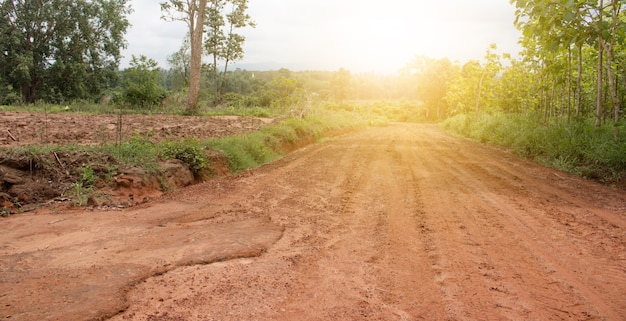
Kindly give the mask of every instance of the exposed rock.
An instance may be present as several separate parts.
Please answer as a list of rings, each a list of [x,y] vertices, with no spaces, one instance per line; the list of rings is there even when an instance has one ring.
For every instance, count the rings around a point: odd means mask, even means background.
[[[165,162],[161,164],[161,168],[160,172],[162,177],[162,181],[166,184],[168,188],[173,189],[188,186],[194,183],[194,177],[192,173],[187,166],[180,161],[176,159],[172,159]]]

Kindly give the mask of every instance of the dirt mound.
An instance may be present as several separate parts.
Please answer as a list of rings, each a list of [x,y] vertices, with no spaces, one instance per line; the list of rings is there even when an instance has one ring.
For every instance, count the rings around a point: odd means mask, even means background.
[[[53,153],[44,156],[30,157],[23,156],[16,158],[0,155],[0,210],[4,216],[34,209],[42,205],[72,206],[76,205],[101,208],[116,208],[134,206],[159,196],[166,192],[191,185],[208,178],[210,171],[214,175],[229,175],[226,158],[219,152],[208,149],[205,153],[210,164],[204,177],[195,177],[186,165],[175,159],[160,161],[158,172],[149,172],[142,168],[122,166],[111,156],[75,152]],[[85,175],[89,175],[93,181],[89,184],[85,183]]]

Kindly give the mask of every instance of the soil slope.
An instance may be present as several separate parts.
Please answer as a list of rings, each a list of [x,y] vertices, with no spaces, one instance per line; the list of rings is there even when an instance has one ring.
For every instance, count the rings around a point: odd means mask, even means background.
[[[19,320],[337,320],[625,320],[626,301],[626,194],[521,160],[501,150],[453,138],[431,125],[394,124],[338,138],[297,151],[277,162],[234,177],[218,179],[178,191],[137,208],[110,212],[86,211],[56,212],[43,210],[4,218],[0,242],[0,318]]]

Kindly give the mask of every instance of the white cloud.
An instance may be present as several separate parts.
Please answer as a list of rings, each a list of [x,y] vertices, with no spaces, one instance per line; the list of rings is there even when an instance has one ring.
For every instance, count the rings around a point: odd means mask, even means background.
[[[130,22],[132,25],[129,29],[126,37],[128,44],[128,48],[123,52],[122,67],[127,66],[132,56],[144,55],[157,61],[161,67],[167,68],[166,57],[174,52],[178,50],[186,33],[187,27],[184,22],[167,22],[162,20],[159,1],[149,0],[132,0],[131,5],[134,11],[129,17]]]

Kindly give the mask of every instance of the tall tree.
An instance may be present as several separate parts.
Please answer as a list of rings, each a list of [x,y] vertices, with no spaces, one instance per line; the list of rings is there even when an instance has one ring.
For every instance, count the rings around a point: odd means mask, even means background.
[[[157,106],[165,96],[165,89],[160,85],[161,79],[160,69],[157,62],[142,55],[139,58],[133,55],[130,63],[130,67],[124,70],[122,79],[123,97],[124,101],[134,107],[144,108]]]
[[[188,86],[189,84],[190,62],[191,58],[190,49],[190,38],[188,34],[183,41],[180,49],[167,57],[167,61],[170,66],[170,70],[176,74],[181,81],[184,86]]]
[[[599,30],[603,33],[606,33],[606,40],[602,43],[606,52],[607,60],[607,64],[606,66],[609,90],[614,109],[614,116],[615,130],[614,135],[617,140],[619,136],[618,123],[620,119],[621,102],[617,92],[616,77],[614,71],[614,50],[617,42],[617,38],[624,35],[623,31],[626,27],[626,23],[620,19],[620,15],[622,12],[622,1],[611,0],[609,4],[610,14],[610,23],[603,26],[605,30]]]
[[[439,59],[435,59],[423,56],[416,56],[414,60],[405,67],[409,73],[413,75],[416,83],[416,90],[419,96],[419,99],[423,101],[426,108],[427,118],[436,119],[440,119],[448,113],[448,102],[446,99],[446,95],[455,76],[458,73],[457,66],[453,65],[447,58]]]
[[[187,23],[189,30],[191,50],[188,100],[187,104],[187,111],[194,114],[197,110],[199,97],[201,69],[202,66],[203,38],[207,7],[207,0],[169,0],[160,4],[163,14],[162,19],[169,21],[183,21]]]
[[[562,61],[567,53],[568,66],[573,56],[571,49],[574,45],[577,49],[576,58],[578,62],[578,68],[576,86],[576,114],[581,115],[584,89],[591,86],[590,78],[595,77],[595,106],[594,113],[596,126],[600,126],[605,116],[605,107],[608,101],[604,91],[608,87],[608,97],[615,108],[618,122],[621,103],[617,79],[615,72],[623,62],[615,58],[615,48],[623,46],[625,26],[623,8],[624,0],[573,0],[565,1],[543,0],[511,0],[516,6],[516,24],[523,33],[522,42],[530,55],[526,55],[526,59],[542,61],[539,71],[543,74],[542,80],[553,84],[564,78],[564,72],[554,67],[555,62]],[[567,82],[568,101],[569,101],[571,82],[570,67],[568,67]],[[586,61],[595,61],[595,70],[589,66],[583,69]],[[527,50],[534,45],[537,50]],[[591,99],[587,99],[587,104],[591,106]],[[585,76],[588,80],[582,83]]]
[[[602,119],[603,110],[602,101],[603,86],[602,82],[603,78],[603,51],[604,47],[603,42],[603,4],[604,4],[603,0],[599,0],[598,11],[598,24],[597,31],[598,39],[597,37],[598,49],[597,86],[596,109],[596,115],[595,126],[600,127]]]
[[[95,98],[115,78],[121,55],[121,49],[125,47],[124,35],[129,25],[126,16],[132,11],[127,4],[128,0],[77,0],[73,1],[55,0],[41,1],[19,0],[5,0],[0,3],[0,77],[13,88],[20,90],[22,101],[28,103],[41,99],[56,101],[80,98]]]
[[[206,22],[207,30],[207,36],[204,45],[205,51],[212,58],[211,69],[211,75],[213,82],[213,104],[218,105],[221,101],[219,94],[220,90],[219,81],[218,62],[221,56],[223,56],[223,44],[226,39],[224,33],[225,20],[222,12],[227,0],[210,0],[210,4],[208,10],[208,18]]]
[[[243,44],[245,41],[245,37],[235,31],[247,27],[255,27],[255,23],[246,12],[248,8],[248,0],[210,0],[210,5],[208,10],[207,29],[207,36],[205,44],[205,48],[208,55],[212,56],[212,70],[214,93],[214,102],[216,105],[221,103],[225,88],[226,76],[230,63],[240,60],[244,57]],[[218,70],[218,63],[223,63],[223,70]]]
[[[223,97],[226,81],[226,76],[230,62],[240,61],[244,56],[243,45],[245,41],[245,37],[235,32],[238,29],[244,28],[249,26],[254,28],[256,24],[246,12],[248,8],[248,0],[232,0],[231,5],[231,11],[226,14],[227,20],[227,30],[225,48],[223,57],[224,65],[223,75],[220,90],[220,97]]]
[[[333,73],[331,80],[331,89],[335,97],[342,103],[348,96],[350,90],[351,74],[349,71],[341,67],[337,72]]]

